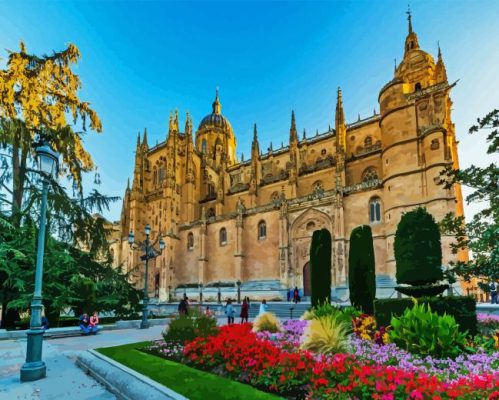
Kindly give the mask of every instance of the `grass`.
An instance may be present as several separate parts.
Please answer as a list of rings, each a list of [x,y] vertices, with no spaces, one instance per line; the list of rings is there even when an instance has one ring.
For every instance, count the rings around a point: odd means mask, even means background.
[[[119,346],[95,349],[100,353],[146,376],[184,396],[192,400],[237,400],[241,399],[262,400],[275,400],[280,398],[274,395],[260,391],[250,386],[225,378],[199,370],[137,350],[137,348],[145,346],[151,342],[140,342]]]

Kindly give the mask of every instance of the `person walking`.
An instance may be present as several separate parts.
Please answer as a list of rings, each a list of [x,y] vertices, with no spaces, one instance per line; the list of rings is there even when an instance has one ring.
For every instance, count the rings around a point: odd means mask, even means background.
[[[243,301],[241,308],[240,316],[241,318],[241,323],[246,322],[248,322],[249,312],[249,305],[246,299],[246,297]]]
[[[259,312],[258,316],[259,315],[261,315],[267,312],[268,312],[268,307],[267,303],[265,299],[263,299],[260,305]]]
[[[498,302],[498,290],[497,283],[493,282],[492,281],[489,285],[490,290],[491,294],[491,304],[497,304]]]
[[[293,300],[296,305],[299,301],[299,291],[297,287],[295,285],[295,288],[293,292]]]
[[[186,295],[184,295],[184,296],[180,302],[178,308],[178,312],[180,316],[187,316],[188,314],[188,299]]]
[[[225,313],[227,316],[228,320],[228,324],[230,325],[234,323],[235,310],[232,304],[232,300],[230,299],[228,299],[225,308]]]

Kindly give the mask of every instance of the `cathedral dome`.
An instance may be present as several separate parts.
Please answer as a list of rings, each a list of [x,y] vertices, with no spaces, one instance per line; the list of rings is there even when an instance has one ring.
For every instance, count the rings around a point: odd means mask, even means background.
[[[221,106],[218,95],[218,91],[217,90],[216,98],[212,105],[213,112],[202,119],[198,128],[199,131],[204,130],[216,128],[220,129],[229,134],[233,136],[233,131],[230,123],[226,117],[221,114]]]

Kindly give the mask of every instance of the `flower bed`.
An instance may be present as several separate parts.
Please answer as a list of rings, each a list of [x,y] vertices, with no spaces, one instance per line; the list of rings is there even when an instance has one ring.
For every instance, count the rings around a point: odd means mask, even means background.
[[[499,353],[488,355],[481,353],[466,355],[463,359],[449,360],[418,359],[390,344],[380,346],[373,342],[351,337],[352,350],[357,354],[337,354],[327,357],[300,350],[297,345],[300,336],[307,325],[307,321],[289,321],[283,324],[283,332],[274,334],[252,332],[250,324],[223,326],[217,335],[199,338],[187,343],[183,349],[182,362],[196,368],[209,371],[293,399],[329,399],[333,398],[358,399],[499,399],[499,391],[494,391],[499,385],[499,373],[495,371],[499,360]],[[172,347],[157,342],[149,349],[166,358],[180,356],[180,346]]]

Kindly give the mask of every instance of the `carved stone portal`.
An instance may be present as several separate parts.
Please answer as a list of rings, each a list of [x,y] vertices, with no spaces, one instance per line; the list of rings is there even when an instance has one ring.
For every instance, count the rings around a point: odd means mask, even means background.
[[[309,282],[309,276],[304,277],[304,273],[310,273],[310,268],[304,268],[309,261],[310,255],[309,255],[312,236],[314,231],[322,229],[328,229],[332,236],[334,234],[332,221],[330,217],[323,212],[313,208],[310,208],[306,210],[292,222],[290,233],[291,255],[289,260],[292,273],[289,277],[288,286],[291,287],[297,286],[303,288],[303,285]],[[335,251],[333,246],[332,253],[332,264],[334,267],[334,255]]]

